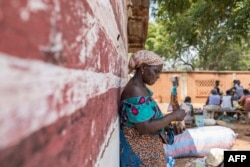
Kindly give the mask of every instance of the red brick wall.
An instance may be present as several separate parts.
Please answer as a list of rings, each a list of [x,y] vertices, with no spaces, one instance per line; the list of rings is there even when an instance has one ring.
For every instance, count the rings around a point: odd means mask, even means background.
[[[0,78],[0,109],[1,113],[0,120],[0,167],[83,167],[93,166],[100,161],[109,145],[116,148],[110,155],[117,157],[115,163],[119,161],[118,144],[114,146],[110,143],[104,143],[111,138],[119,139],[117,133],[113,133],[116,127],[118,102],[121,87],[126,78],[127,69],[125,65],[127,60],[127,31],[126,2],[120,1],[74,0],[24,0],[20,1],[14,0],[0,1],[0,65],[1,69]]]

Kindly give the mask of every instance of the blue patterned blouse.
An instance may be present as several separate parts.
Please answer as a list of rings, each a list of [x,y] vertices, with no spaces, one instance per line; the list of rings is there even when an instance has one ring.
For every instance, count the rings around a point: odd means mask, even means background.
[[[134,123],[138,123],[146,121],[151,119],[155,119],[163,117],[163,115],[159,108],[157,104],[153,99],[152,97],[153,93],[148,87],[147,90],[149,94],[149,96],[139,96],[126,99],[121,102],[120,115],[121,113],[121,124],[126,126],[133,127],[134,127]]]

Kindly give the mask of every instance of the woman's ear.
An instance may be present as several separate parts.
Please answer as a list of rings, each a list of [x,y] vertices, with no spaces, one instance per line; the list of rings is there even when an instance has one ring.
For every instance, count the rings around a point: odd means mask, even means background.
[[[144,74],[145,68],[145,64],[141,64],[139,68],[140,68],[141,74]]]

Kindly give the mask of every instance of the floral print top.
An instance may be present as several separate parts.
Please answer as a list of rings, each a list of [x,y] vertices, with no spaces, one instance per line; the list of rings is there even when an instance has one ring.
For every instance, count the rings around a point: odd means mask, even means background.
[[[139,96],[126,99],[121,102],[120,115],[121,113],[121,124],[126,126],[133,127],[134,127],[134,123],[138,123],[146,121],[150,119],[154,119],[163,117],[163,115],[159,108],[157,104],[153,99],[152,97],[153,93],[148,87],[147,90],[149,92],[149,96]]]

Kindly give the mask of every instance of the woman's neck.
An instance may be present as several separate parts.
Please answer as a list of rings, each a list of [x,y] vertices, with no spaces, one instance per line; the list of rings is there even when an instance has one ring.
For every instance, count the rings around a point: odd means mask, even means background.
[[[132,79],[133,83],[137,85],[137,86],[141,86],[146,88],[146,84],[143,82],[142,75],[138,72],[140,71],[136,71],[136,72]]]

